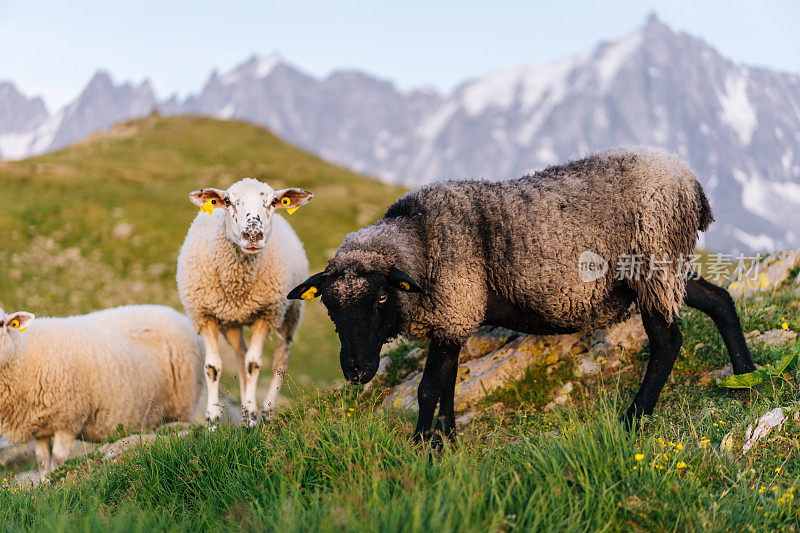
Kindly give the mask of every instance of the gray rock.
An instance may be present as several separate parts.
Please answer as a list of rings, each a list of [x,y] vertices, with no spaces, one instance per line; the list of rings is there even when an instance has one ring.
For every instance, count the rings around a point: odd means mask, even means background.
[[[0,466],[9,466],[21,463],[33,458],[34,456],[34,447],[33,442],[22,444],[11,443],[3,438],[0,438]]]
[[[493,327],[489,326],[479,328],[475,334],[471,335],[462,347],[459,357],[459,360],[462,364],[487,354],[500,348],[512,340],[520,336],[520,333],[500,327]]]
[[[103,445],[98,450],[102,457],[107,460],[115,458],[134,448],[144,446],[152,443],[159,439],[184,437],[189,434],[190,429],[183,429],[165,436],[154,433],[131,435],[117,441]]]
[[[567,355],[580,338],[579,334],[545,336],[527,335],[519,337],[498,349],[483,356],[460,365],[455,390],[455,407],[460,411],[476,403],[490,393],[503,386],[508,382],[522,378],[529,366],[533,364],[554,364]],[[422,374],[421,370],[412,373],[385,398],[386,407],[418,410],[416,393]]]
[[[628,319],[603,330],[597,332],[591,337],[592,349],[596,351],[603,350],[612,352],[611,346],[617,346],[622,352],[635,353],[642,349],[647,345],[648,339],[642,323],[640,314],[635,314]]]
[[[746,341],[751,341],[756,338],[760,336],[761,334],[760,330],[752,330],[752,331],[745,333],[744,336]]]
[[[742,455],[746,454],[757,442],[765,437],[776,428],[780,430],[787,418],[782,408],[778,407],[766,413],[757,421],[755,429],[749,424],[745,432],[745,442],[742,449]]]
[[[766,347],[781,347],[788,346],[794,343],[797,337],[797,333],[791,330],[773,329],[753,338],[751,342],[758,343],[762,343]]]
[[[590,357],[587,356],[580,359],[579,363],[576,365],[575,372],[576,377],[591,376],[600,374],[602,369],[601,365]]]
[[[800,250],[771,254],[751,269],[738,272],[727,287],[733,297],[749,296],[759,291],[770,291],[791,280],[791,274],[800,264]]]

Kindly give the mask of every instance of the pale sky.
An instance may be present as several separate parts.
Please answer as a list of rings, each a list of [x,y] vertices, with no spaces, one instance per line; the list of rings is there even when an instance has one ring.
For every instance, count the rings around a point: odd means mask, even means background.
[[[200,89],[213,68],[224,72],[253,54],[265,56],[277,51],[289,62],[320,77],[338,68],[356,68],[394,81],[403,89],[428,85],[446,93],[465,80],[504,65],[543,62],[563,58],[640,27],[651,10],[672,28],[702,37],[724,55],[738,62],[800,72],[800,2],[796,0],[690,0],[646,1],[624,0],[495,1],[488,2],[417,0],[397,2],[312,0],[252,1],[165,1],[141,0],[137,2],[81,1],[0,0],[0,80],[12,80],[24,94],[43,96],[51,111],[75,97],[98,68],[108,70],[116,81],[150,79],[160,99],[176,92],[182,96]]]

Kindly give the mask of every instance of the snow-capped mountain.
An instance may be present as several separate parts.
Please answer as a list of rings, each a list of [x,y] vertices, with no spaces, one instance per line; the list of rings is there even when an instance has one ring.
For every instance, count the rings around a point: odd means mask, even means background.
[[[224,74],[213,73],[200,93],[182,101],[174,97],[158,105],[162,113],[194,113],[245,120],[266,126],[285,139],[340,164],[398,183],[415,185],[446,177],[509,178],[601,148],[622,144],[652,144],[678,153],[692,164],[708,191],[718,221],[705,236],[704,247],[720,250],[763,250],[800,247],[800,188],[800,75],[735,64],[698,38],[671,30],[652,15],[640,29],[573,57],[551,63],[504,67],[464,83],[447,96],[431,90],[400,91],[390,82],[355,71],[340,71],[322,79],[305,73],[276,56],[252,58]],[[9,134],[0,129],[0,157],[13,158],[58,148],[116,120],[148,113],[155,101],[148,85],[115,87],[105,75],[107,90],[104,102],[95,104],[88,88],[74,103],[39,125],[26,146],[17,142],[14,153],[2,149]]]
[[[48,113],[42,98],[28,98],[17,90],[13,83],[0,81],[0,135],[21,131],[28,131],[34,129],[47,119]]]
[[[101,71],[95,74],[78,98],[54,114],[34,123],[32,129],[21,128],[15,131],[5,132],[0,127],[0,157],[7,159],[18,159],[51,151],[82,140],[95,131],[106,128],[120,121],[149,114],[159,105],[147,80],[136,86],[129,83],[115,85],[107,73]],[[0,113],[2,113],[3,105],[2,93],[0,93]],[[0,120],[5,118],[0,114]]]
[[[302,72],[275,55],[262,59],[254,57],[223,76],[213,73],[200,94],[187,100],[184,105],[174,109],[164,108],[165,112],[191,112],[225,118],[236,118],[265,125],[287,140],[317,153],[324,157],[359,171],[372,173],[387,179],[395,179],[402,174],[392,171],[401,168],[406,155],[413,147],[415,128],[440,106],[444,99],[433,91],[399,92],[391,82],[380,80],[356,71],[339,71],[324,79],[317,79]]]

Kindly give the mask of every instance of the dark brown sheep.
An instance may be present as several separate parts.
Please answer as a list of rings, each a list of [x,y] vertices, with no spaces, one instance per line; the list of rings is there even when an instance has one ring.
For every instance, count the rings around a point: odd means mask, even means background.
[[[482,324],[498,325],[528,333],[547,334],[594,330],[623,320],[637,302],[650,341],[651,356],[642,385],[625,417],[628,422],[651,413],[683,342],[676,318],[684,303],[709,313],[722,333],[736,373],[750,372],[753,368],[733,303],[728,292],[686,272],[699,233],[714,220],[706,197],[692,170],[677,157],[652,149],[630,148],[608,151],[511,181],[445,181],[413,190],[394,203],[379,222],[347,236],[326,269],[291,291],[289,298],[320,296],[339,332],[343,373],[349,381],[367,383],[377,371],[380,349],[386,340],[401,333],[413,339],[432,341],[418,396],[420,409],[416,438],[431,435],[434,410],[439,403],[438,429],[448,436],[454,436],[454,388],[460,344]],[[588,259],[596,269],[588,272],[582,268]],[[622,276],[617,265],[632,265]]]

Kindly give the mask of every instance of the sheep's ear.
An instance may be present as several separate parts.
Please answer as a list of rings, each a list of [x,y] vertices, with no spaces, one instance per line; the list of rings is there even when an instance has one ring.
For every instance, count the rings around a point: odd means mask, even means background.
[[[320,272],[308,278],[307,280],[291,290],[287,296],[288,299],[303,299],[309,301],[313,301],[319,294],[321,286],[325,279],[325,272]]]
[[[288,188],[275,191],[275,200],[274,200],[276,207],[286,208],[289,214],[291,214],[297,209],[312,199],[314,195],[312,193],[299,188]]]
[[[191,201],[199,207],[203,207],[209,201],[213,207],[226,207],[228,203],[228,193],[223,190],[212,188],[203,188],[193,191],[189,196]]]
[[[7,316],[5,324],[7,328],[14,329],[18,330],[20,332],[24,332],[28,324],[36,317],[32,313],[21,311],[22,312],[17,312]]]
[[[387,276],[387,281],[390,287],[407,292],[424,293],[424,290],[417,284],[403,271],[393,266]]]

